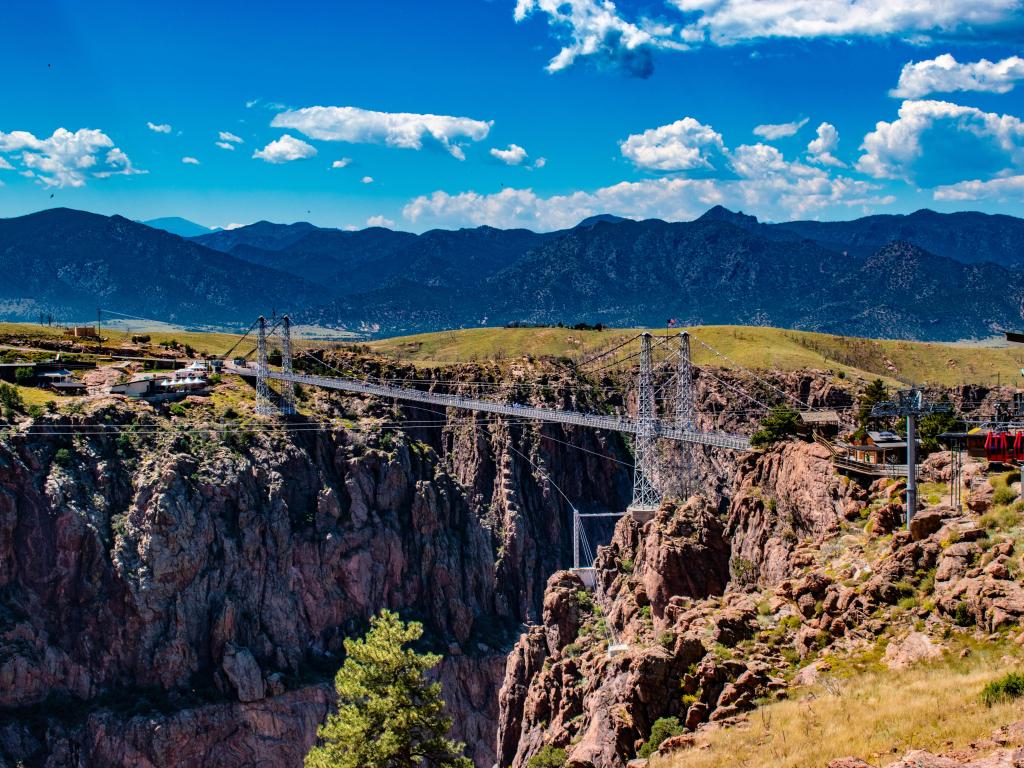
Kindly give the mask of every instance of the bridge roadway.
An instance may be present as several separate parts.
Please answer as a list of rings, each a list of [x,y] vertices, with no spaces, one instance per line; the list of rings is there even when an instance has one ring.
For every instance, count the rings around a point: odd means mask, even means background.
[[[634,419],[496,402],[342,378],[283,373],[270,370],[266,377],[270,379],[382,397],[534,420],[583,426],[628,433],[637,433],[637,424]],[[656,422],[656,432],[662,438],[739,451],[751,451],[749,439],[743,436],[719,432],[705,432],[681,429],[659,418]],[[255,378],[256,369],[228,366],[225,371]]]

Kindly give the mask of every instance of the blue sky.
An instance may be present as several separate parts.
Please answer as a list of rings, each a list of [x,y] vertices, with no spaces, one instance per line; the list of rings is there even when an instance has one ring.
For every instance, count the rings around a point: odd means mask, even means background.
[[[870,213],[968,209],[1024,215],[1024,72],[1021,0],[663,0],[612,3],[600,0],[453,0],[441,2],[140,3],[39,0],[6,8],[0,141],[0,217],[60,205],[139,218],[179,215],[212,227],[270,219],[351,228],[376,223],[411,230],[484,224],[552,230],[594,213],[689,220],[717,202],[768,219],[854,217]]]

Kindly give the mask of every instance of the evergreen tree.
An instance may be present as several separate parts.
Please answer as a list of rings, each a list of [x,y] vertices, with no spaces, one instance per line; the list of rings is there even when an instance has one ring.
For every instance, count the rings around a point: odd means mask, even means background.
[[[421,653],[405,647],[422,637],[422,624],[403,623],[395,613],[386,610],[371,620],[371,627],[363,639],[345,639],[346,659],[336,676],[337,712],[331,714],[318,731],[319,742],[306,757],[305,765],[311,768],[472,768],[472,762],[463,755],[464,745],[445,738],[452,721],[445,714],[440,685],[426,680],[426,673],[440,662],[441,656]]]
[[[780,405],[772,408],[762,421],[760,429],[751,435],[750,442],[755,447],[766,447],[796,434],[799,429],[799,414],[793,409],[786,405]]]
[[[876,379],[868,385],[860,398],[858,413],[858,423],[862,430],[866,428],[871,417],[872,407],[876,404],[888,400],[888,391],[884,382],[880,379]]]

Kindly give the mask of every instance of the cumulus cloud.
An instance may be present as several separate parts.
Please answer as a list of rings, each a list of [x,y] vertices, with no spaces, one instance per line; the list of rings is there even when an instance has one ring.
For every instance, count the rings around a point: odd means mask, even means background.
[[[461,160],[465,157],[460,139],[478,141],[485,139],[494,123],[463,117],[427,114],[379,112],[352,107],[337,107],[316,106],[282,112],[273,118],[271,126],[294,129],[313,139],[354,143],[383,144],[387,146],[420,150],[428,137],[434,140],[453,156]]]
[[[152,122],[147,122],[147,126],[151,131],[159,133],[169,134],[172,130],[172,126],[168,124],[155,124]]]
[[[349,166],[352,162],[351,158],[344,157],[338,160],[333,161],[331,167],[333,169],[340,169]]]
[[[524,227],[547,230],[571,227],[587,216],[606,212],[637,220],[653,217],[676,221],[692,219],[712,205],[721,204],[753,211],[770,219],[783,219],[809,215],[833,206],[887,205],[893,198],[877,194],[877,185],[843,176],[834,177],[826,170],[786,160],[777,148],[764,144],[742,145],[729,153],[729,177],[720,179],[664,177],[615,184],[592,191],[579,191],[563,195],[542,196],[529,189],[507,188],[495,194],[480,194],[472,191],[456,194],[439,191],[413,199],[403,209],[403,216],[411,222],[429,226],[471,226]]]
[[[366,225],[369,227],[377,227],[394,228],[396,223],[392,220],[382,215],[376,215],[367,219]]]
[[[817,129],[817,137],[808,143],[807,150],[808,159],[812,162],[823,165],[838,167],[846,167],[834,154],[839,142],[839,134],[835,126],[827,122],[822,122]]]
[[[897,87],[890,91],[890,96],[915,99],[934,93],[948,93],[962,91],[1005,93],[1012,91],[1018,81],[1024,79],[1024,58],[1013,56],[994,62],[984,59],[974,62],[959,63],[951,54],[943,54],[933,59],[907,63],[902,69]]]
[[[637,22],[626,21],[611,0],[518,0],[513,15],[517,22],[536,12],[546,13],[550,25],[562,41],[563,47],[547,66],[548,72],[556,72],[567,68],[581,57],[589,57],[602,66],[621,70],[635,76],[646,77],[653,71],[652,50],[662,48],[681,50],[686,48],[685,42],[674,37],[675,27],[642,19]]]
[[[41,139],[27,131],[0,132],[0,152],[14,153],[13,158],[23,166],[22,175],[36,178],[46,187],[84,187],[88,175],[99,178],[104,178],[114,175],[132,175],[146,172],[135,168],[125,153],[114,145],[113,140],[102,131],[94,129],[82,129],[72,132],[60,127],[50,137]]]
[[[521,164],[528,156],[524,148],[513,143],[506,149],[490,148],[490,155],[510,166],[516,166]]]
[[[991,179],[986,181],[978,180],[968,180],[949,185],[940,186],[933,191],[933,198],[937,200],[956,201],[994,200],[1002,202],[1024,200],[1024,175],[1013,175]]]
[[[722,45],[732,44],[747,40],[772,37],[797,38],[871,36],[898,36],[918,39],[971,30],[1012,21],[1020,7],[1019,0],[941,0],[937,2],[922,0],[670,0],[671,4],[686,14],[697,14],[697,18],[686,25],[683,35]]]
[[[799,121],[777,124],[765,124],[759,125],[754,128],[753,133],[758,136],[767,140],[775,140],[795,135],[809,120],[807,117]]]
[[[366,175],[368,176],[363,176],[361,179],[361,183],[366,184],[371,184],[374,182],[374,178],[370,176]]]
[[[199,165],[200,161],[196,158],[191,156],[183,156],[181,162],[185,164],[195,165]]]
[[[1021,0],[790,0],[665,0],[657,19],[642,17],[630,19],[610,0],[517,0],[513,17],[518,22],[534,14],[544,14],[562,48],[546,67],[551,73],[563,70],[583,58],[645,78],[653,69],[652,53],[658,49],[683,50],[707,44],[729,45],[760,38],[844,38],[854,36],[900,37],[918,41],[954,35],[979,35],[984,28],[1015,23]]]
[[[253,154],[253,158],[258,158],[270,163],[277,164],[313,157],[317,154],[317,150],[308,143],[286,134],[280,138],[267,144],[262,150],[256,150]]]
[[[667,172],[714,168],[713,159],[724,152],[722,136],[712,128],[691,117],[685,117],[670,124],[647,130],[640,134],[631,135],[619,145],[621,154],[642,169]]]
[[[987,144],[989,149],[1003,154],[1006,163],[1018,165],[1024,160],[1024,123],[1017,117],[984,112],[979,109],[943,101],[925,100],[909,100],[903,102],[898,113],[898,119],[892,122],[878,121],[875,130],[866,135],[861,146],[864,153],[857,161],[856,169],[876,178],[898,178],[911,179],[914,175],[914,165],[923,155],[921,139],[926,132],[941,127]]]

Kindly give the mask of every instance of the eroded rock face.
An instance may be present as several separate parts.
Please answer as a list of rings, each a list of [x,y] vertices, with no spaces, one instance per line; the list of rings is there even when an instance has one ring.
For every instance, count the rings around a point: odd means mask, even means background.
[[[865,491],[855,483],[835,473],[827,449],[819,444],[790,441],[762,454],[754,454],[743,459],[730,505],[726,533],[731,542],[732,573],[739,583],[773,585],[787,578],[794,571],[792,559],[798,541],[807,536],[819,541],[837,532],[847,506],[865,498]]]
[[[552,573],[568,546],[562,503],[545,476],[579,489],[579,498],[600,510],[619,506],[618,488],[628,489],[628,475],[600,454],[621,449],[584,435],[591,458],[570,463],[564,456],[578,436],[548,427],[555,439],[544,443],[533,429],[471,428],[455,419],[446,429],[394,435],[387,446],[343,431],[279,436],[255,433],[244,446],[178,438],[172,433],[126,442],[115,435],[78,440],[42,437],[0,444],[0,759],[110,765],[299,765],[327,708],[329,689],[309,681],[329,681],[339,663],[344,636],[361,633],[369,616],[386,606],[425,623],[427,637],[448,651],[438,671],[459,739],[468,743],[479,766],[493,764],[499,689],[516,625],[541,615],[543,592],[530,581],[530,573]],[[80,421],[117,424],[147,418],[143,406],[102,404]],[[111,701],[152,712],[161,726],[156,738]],[[53,459],[61,446],[73,455],[65,465]],[[72,701],[75,718],[55,718]],[[501,582],[503,572],[525,575]],[[543,476],[530,462],[549,468]]]
[[[723,527],[707,501],[696,497],[683,506],[666,505],[642,528],[628,516],[619,522],[612,543],[597,557],[598,579],[604,583],[599,597],[587,591],[578,577],[568,572],[555,574],[548,583],[544,627],[535,627],[521,637],[506,668],[499,724],[499,765],[520,768],[546,743],[567,749],[569,766],[619,766],[634,753],[637,741],[646,736],[656,719],[667,714],[685,718],[688,708],[680,694],[688,671],[706,654],[704,624],[711,612],[690,611],[679,601],[722,594],[728,579],[728,547],[723,537]],[[751,617],[738,603],[719,615],[722,633],[743,634]],[[706,690],[713,710],[723,686],[742,676],[744,670],[713,670]],[[737,695],[725,697],[723,706],[744,707],[756,685],[750,677],[740,680]],[[660,644],[650,642],[658,631],[663,633]]]

